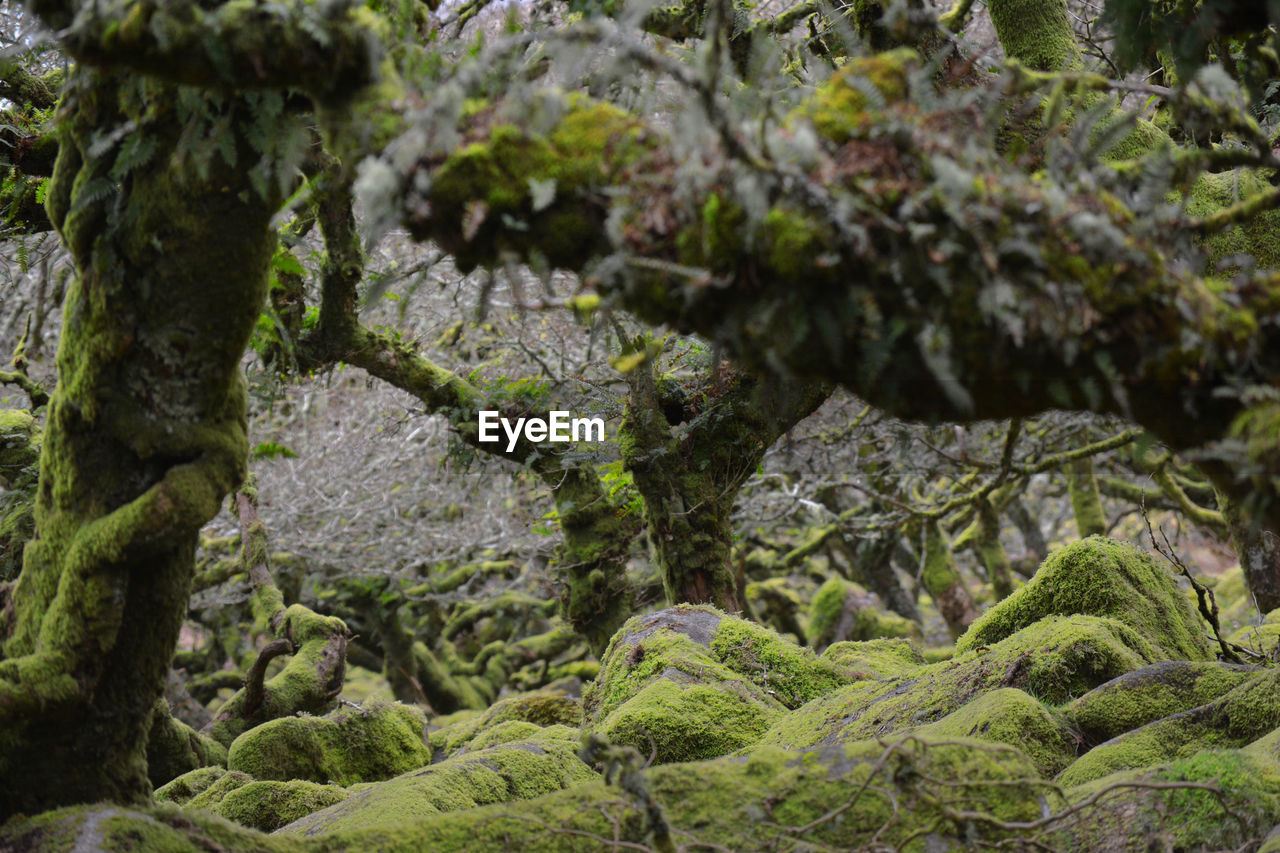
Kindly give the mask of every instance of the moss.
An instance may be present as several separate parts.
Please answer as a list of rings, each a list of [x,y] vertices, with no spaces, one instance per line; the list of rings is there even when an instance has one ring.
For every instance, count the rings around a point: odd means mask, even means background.
[[[430,194],[432,220],[451,219],[462,232],[451,246],[464,270],[482,260],[475,247],[486,246],[485,255],[503,247],[477,236],[489,233],[536,248],[554,265],[571,265],[591,252],[591,247],[604,248],[605,234],[593,216],[583,215],[579,195],[586,189],[607,185],[611,178],[620,180],[630,165],[642,161],[651,149],[641,123],[614,106],[571,96],[563,106],[564,112],[548,137],[530,134],[524,129],[538,122],[523,116],[520,125],[505,123],[495,117],[484,141],[462,146],[450,154],[433,178]],[[517,232],[502,227],[503,218],[524,221],[535,212],[531,181],[552,182],[553,196],[527,231]],[[484,198],[475,198],[476,188],[483,188]]]
[[[771,629],[704,606],[679,606],[629,620],[608,648],[599,677],[584,693],[588,729],[632,746],[646,756],[655,749],[658,762],[713,757],[750,744],[788,708],[795,708],[859,676],[778,635]]]
[[[1065,0],[989,0],[988,9],[997,34],[1006,56],[1039,71],[1074,71],[1083,69],[1083,58],[1072,28]]]
[[[208,853],[212,851],[234,851],[238,853],[302,853],[302,847],[295,839],[271,837],[206,812],[181,810],[170,803],[130,808],[101,804],[65,808],[28,818],[20,818],[0,828],[0,850],[38,850],[42,853],[70,853],[90,847],[103,853]]]
[[[920,55],[908,48],[901,48],[873,56],[853,58],[817,90],[797,113],[809,119],[821,135],[839,144],[861,134],[874,123],[874,114],[888,104],[907,98],[909,73],[920,64]]]
[[[748,620],[731,617],[721,621],[711,640],[710,651],[715,659],[748,679],[789,708],[795,708],[837,687],[843,681],[828,661],[818,657],[810,649],[802,647],[780,636],[773,630]]]
[[[162,699],[157,702],[154,716],[147,743],[148,776],[153,786],[158,787],[193,769],[211,765],[224,766],[227,762],[227,750],[222,744],[196,731],[171,715],[168,702]]]
[[[965,804],[1011,821],[1038,818],[1041,781],[1028,760],[1014,749],[959,737],[942,742],[914,738],[898,743],[865,742],[826,750],[798,753],[770,748],[744,757],[656,767],[643,773],[643,782],[684,847],[742,850],[860,848],[874,842],[887,848],[924,849],[921,829],[928,827],[929,843],[944,849],[966,842],[984,829],[944,817],[939,803],[962,798]],[[531,801],[479,808],[406,823],[333,833],[327,840],[333,849],[377,849],[382,851],[453,850],[595,851],[609,848],[611,839],[630,845],[651,846],[650,824],[643,807],[626,792],[598,780]]]
[[[286,828],[284,832],[310,836],[384,825],[410,818],[474,808],[479,805],[527,799],[597,779],[597,775],[577,757],[575,746],[562,741],[544,740],[506,743],[446,760],[360,790],[342,802],[301,819]]]
[[[479,733],[470,742],[468,746],[469,751],[479,750],[495,745],[521,740],[533,736],[543,729],[536,724],[521,720],[507,720]]]
[[[1280,710],[1274,700],[1280,678],[1275,671],[1263,671],[1206,704],[1162,718],[1120,735],[1092,749],[1061,774],[1058,781],[1066,786],[1078,785],[1107,775],[1117,770],[1146,767],[1189,755],[1200,749],[1243,746],[1280,726]]]
[[[1211,269],[1232,256],[1253,256],[1262,269],[1274,269],[1280,266],[1280,250],[1274,237],[1280,227],[1280,211],[1264,210],[1246,221],[1214,234],[1206,240],[1205,247],[1208,251]],[[1247,170],[1236,170],[1231,172],[1203,173],[1197,177],[1186,198],[1186,211],[1189,216],[1199,218],[1208,216],[1269,189],[1270,185],[1265,176]],[[1232,316],[1242,319],[1248,319],[1250,312],[1240,312]]]
[[[1028,757],[1043,776],[1052,777],[1077,758],[1074,741],[1066,725],[1043,704],[1023,691],[1012,688],[1000,688],[982,695],[938,721],[914,730],[916,734],[931,738],[970,737],[1015,747]]]
[[[784,713],[781,707],[760,701],[758,696],[734,686],[733,682],[717,684],[684,684],[663,677],[650,683],[594,726],[592,730],[612,743],[633,746],[643,755],[652,755],[654,763],[714,758],[752,744]]]
[[[834,576],[825,581],[815,594],[810,604],[808,630],[809,643],[820,650],[834,642],[868,640],[885,637],[919,638],[920,627],[905,617],[880,608],[878,599],[859,585]]]
[[[1175,661],[1156,663],[1128,673],[1101,685],[1063,708],[1090,743],[1099,743],[1164,717],[1205,704],[1245,682],[1258,672],[1258,668],[1206,661]]]
[[[301,780],[286,781],[254,781],[227,793],[214,808],[214,812],[239,824],[266,832],[272,832],[307,815],[347,799],[352,794],[336,785],[323,785]]]
[[[437,756],[450,756],[471,745],[474,739],[502,724],[513,721],[523,721],[539,727],[559,725],[578,726],[582,720],[582,702],[559,692],[540,690],[517,695],[500,700],[482,712],[463,712],[441,720],[450,720],[449,724],[429,734],[429,741]]]
[[[1101,537],[1091,537],[1050,554],[1031,581],[982,615],[956,643],[958,653],[996,642],[1050,614],[1083,614],[1108,617],[1132,626],[1143,639],[1143,655],[1149,660],[1208,660],[1213,656],[1200,621],[1168,572],[1147,555],[1121,542]]]
[[[1081,850],[1148,849],[1203,850],[1234,849],[1256,841],[1280,820],[1280,776],[1276,767],[1243,750],[1205,750],[1158,767],[1118,772],[1068,790],[1068,797],[1076,803],[1108,786],[1124,783],[1188,783],[1202,785],[1201,789],[1120,788],[1084,811],[1050,842]]]
[[[343,785],[387,778],[431,761],[431,752],[425,741],[425,718],[417,708],[396,703],[374,703],[361,710],[345,708],[325,717],[290,717],[271,721],[244,733],[231,746],[228,762],[229,769],[246,772],[261,780],[281,780],[302,779],[321,783],[332,782]]]
[[[887,681],[862,681],[819,698],[783,718],[760,739],[760,743],[795,748],[885,735],[938,721],[989,690],[1014,686],[1049,704],[1059,704],[1084,693],[1102,683],[1151,662],[1143,656],[1149,645],[1131,628],[1114,620],[1085,616],[1046,618],[986,649],[970,651],[948,661],[928,665]]]
[[[189,771],[157,789],[154,794],[154,799],[159,802],[170,802],[180,805],[184,805],[197,795],[206,790],[228,772],[223,766],[208,766]]]
[[[822,657],[830,661],[838,668],[846,672],[849,680],[853,680],[853,674],[868,675],[879,680],[906,675],[925,665],[925,658],[920,649],[909,640],[897,638],[834,643],[823,652]]]
[[[1070,463],[1065,470],[1070,499],[1079,534],[1082,538],[1092,536],[1103,536],[1107,529],[1106,518],[1102,505],[1091,457],[1084,457]]]
[[[213,810],[222,799],[229,793],[254,781],[250,775],[239,771],[227,771],[202,790],[190,798],[185,805],[189,808],[194,809]]]

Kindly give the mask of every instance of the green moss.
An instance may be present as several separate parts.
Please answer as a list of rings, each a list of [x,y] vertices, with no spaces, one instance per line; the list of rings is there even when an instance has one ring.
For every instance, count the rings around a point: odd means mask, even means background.
[[[886,637],[919,638],[921,629],[914,622],[893,612],[881,609],[878,600],[859,585],[833,575],[820,586],[809,605],[808,640],[815,648],[822,649],[834,642],[871,640]]]
[[[448,156],[433,179],[430,194],[433,220],[451,219],[459,232],[454,248],[464,269],[503,248],[505,240],[536,247],[554,265],[571,265],[604,245],[605,235],[593,215],[584,215],[579,195],[586,189],[600,187],[648,155],[651,143],[643,135],[643,125],[616,107],[574,96],[568,99],[563,114],[548,137],[531,134],[524,129],[538,122],[523,117],[519,125],[499,122],[490,128],[484,141],[460,147]],[[550,183],[554,191],[548,204],[534,217],[533,182]],[[503,219],[533,220],[528,230],[518,232],[503,225]],[[492,233],[497,242],[477,236]]]
[[[1073,738],[1062,721],[1044,705],[1023,691],[1012,688],[1000,688],[982,695],[938,721],[915,730],[916,734],[931,738],[970,737],[1015,747],[1028,757],[1043,776],[1052,777],[1077,758]]]
[[[190,798],[185,805],[191,809],[213,810],[222,799],[229,793],[254,781],[250,775],[239,771],[227,771],[202,790]]]
[[[224,767],[210,766],[193,769],[155,790],[154,799],[159,802],[171,802],[181,806],[188,803],[192,798],[206,790],[228,772]]]
[[[958,653],[996,642],[1050,614],[1084,614],[1109,617],[1133,627],[1142,638],[1142,651],[1147,660],[1206,660],[1214,657],[1198,618],[1168,572],[1147,555],[1121,542],[1101,537],[1091,537],[1051,553],[1031,581],[982,615],[956,643]]]
[[[1065,0],[989,0],[988,9],[997,34],[1006,56],[1039,71],[1074,71],[1083,69],[1083,58],[1072,28]]]
[[[920,64],[920,55],[908,48],[900,48],[873,56],[853,58],[817,90],[797,113],[809,119],[821,135],[837,143],[842,143],[865,132],[874,122],[875,113],[890,103],[901,101],[907,97],[909,73]]]
[[[662,677],[650,683],[594,726],[592,731],[613,743],[633,746],[644,756],[652,755],[655,763],[714,758],[752,744],[784,713],[781,707],[762,702],[757,695],[735,686],[734,682],[714,684],[683,684]]]
[[[1014,686],[1049,704],[1059,704],[1149,662],[1143,655],[1150,646],[1132,628],[1114,620],[1088,616],[1048,617],[986,649],[966,652],[948,661],[928,665],[887,681],[865,681],[834,691],[785,716],[759,742],[793,748],[892,734],[940,720],[989,690]]]
[[[629,620],[607,650],[599,678],[585,690],[587,728],[620,743],[630,744],[646,756],[655,749],[658,762],[712,757],[749,745],[783,713],[862,675],[844,669],[764,627],[705,606],[679,606]]]
[[[512,742],[465,754],[362,789],[340,803],[310,815],[287,827],[285,832],[311,836],[391,824],[410,818],[474,808],[481,805],[527,799],[597,779],[597,775],[577,757],[575,746],[562,741],[545,740]]]
[[[845,671],[847,680],[854,680],[857,675],[869,676],[878,679],[886,679],[907,675],[925,665],[925,658],[920,649],[907,639],[897,638],[834,643],[823,652],[822,658],[830,661],[840,670]]]
[[[157,702],[147,743],[148,776],[153,786],[158,787],[193,769],[211,765],[222,766],[227,763],[227,750],[222,744],[196,731],[171,715],[168,702],[162,699]]]
[[[254,781],[227,793],[212,810],[216,813],[242,825],[266,832],[272,832],[307,815],[347,799],[351,794],[343,788],[333,785],[323,785],[301,780],[285,781]]]
[[[131,808],[102,804],[67,808],[13,821],[0,828],[0,849],[62,853],[85,850],[87,845],[103,853],[204,853],[212,851],[234,851],[238,853],[302,853],[303,847],[294,839],[272,837],[235,824],[213,814],[196,810],[181,810],[172,804],[162,803]]]
[[[1206,704],[1250,679],[1258,672],[1258,668],[1207,661],[1173,661],[1156,663],[1126,674],[1101,685],[1070,703],[1064,709],[1091,744],[1097,744],[1164,717]]]
[[[246,772],[260,780],[282,780],[301,779],[321,783],[332,782],[342,785],[388,778],[431,761],[431,752],[425,741],[425,718],[417,708],[396,703],[374,703],[361,710],[346,708],[325,717],[289,717],[271,721],[244,733],[231,746],[228,762],[229,769]]]
[[[721,621],[711,641],[710,650],[715,659],[746,678],[789,708],[795,708],[838,686],[843,682],[830,662],[816,656],[813,651],[785,639],[769,628],[747,620],[730,617]]]
[[[1129,782],[1188,783],[1204,786],[1200,789],[1120,788],[1081,813],[1050,842],[1081,850],[1118,849],[1117,841],[1128,840],[1123,849],[1143,849],[1206,850],[1236,849],[1259,839],[1280,820],[1280,775],[1274,766],[1242,750],[1206,750],[1158,767],[1118,772],[1068,790],[1068,797],[1076,803],[1108,786]]]
[[[1120,735],[1092,749],[1061,774],[1058,781],[1065,786],[1078,785],[1108,775],[1117,770],[1147,767],[1189,755],[1201,749],[1244,746],[1280,726],[1280,711],[1274,699],[1280,677],[1273,671],[1263,671],[1206,704],[1162,718]]]
[[[656,767],[643,773],[643,780],[682,847],[745,850],[858,849],[874,842],[887,848],[924,849],[921,828],[929,827],[929,843],[943,849],[965,843],[984,829],[943,817],[939,803],[960,801],[1009,821],[1038,818],[1043,784],[1028,760],[1012,748],[957,737],[940,743],[916,737],[902,742],[865,742],[826,750],[798,753],[770,748],[742,757]],[[422,821],[340,832],[327,837],[334,849],[377,849],[381,851],[455,850],[592,851],[609,848],[612,839],[631,845],[653,846],[644,807],[625,791],[598,780],[525,803],[511,803],[426,818]]]
[[[429,734],[429,742],[437,757],[450,756],[471,745],[473,740],[494,728],[511,721],[522,721],[541,727],[558,725],[577,726],[582,722],[582,702],[559,692],[540,690],[505,698],[481,712],[465,712],[438,719],[451,721],[446,725]]]

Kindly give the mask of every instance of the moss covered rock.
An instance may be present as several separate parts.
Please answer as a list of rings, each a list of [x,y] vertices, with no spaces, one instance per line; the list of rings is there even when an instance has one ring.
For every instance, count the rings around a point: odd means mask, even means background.
[[[1258,622],[1240,627],[1227,637],[1228,641],[1253,650],[1262,655],[1269,657],[1273,655],[1280,644],[1280,608],[1268,613]]]
[[[856,642],[837,642],[827,647],[821,657],[831,662],[848,677],[860,674],[879,679],[891,678],[906,675],[926,664],[925,657],[919,648],[906,639],[879,639]]]
[[[431,761],[431,752],[425,740],[425,716],[416,708],[398,703],[373,703],[362,709],[345,708],[323,717],[290,717],[274,720],[251,729],[238,737],[230,746],[228,768],[246,773],[257,779],[285,781],[299,779],[322,783],[334,782],[341,785],[386,779]]]
[[[155,790],[154,799],[160,802],[170,802],[180,805],[186,804],[194,797],[206,790],[228,772],[223,766],[210,766],[195,769],[184,774]]]
[[[1244,750],[1206,750],[1149,769],[1121,771],[1067,790],[1068,797],[1081,808],[1071,819],[1062,822],[1060,831],[1045,839],[1050,846],[1096,853],[1118,851],[1239,849],[1260,840],[1280,819],[1280,774],[1275,766]],[[1142,787],[1148,784],[1197,786],[1168,788]]]
[[[234,822],[266,832],[271,832],[321,809],[343,801],[352,795],[349,791],[334,785],[323,785],[302,780],[285,781],[256,781],[245,784],[227,793],[211,810]]]
[[[471,752],[362,789],[340,803],[302,818],[284,828],[283,832],[311,836],[385,825],[412,818],[473,808],[482,805],[528,799],[597,779],[597,774],[578,758],[576,744],[548,739],[537,741],[518,741]]]
[[[1120,770],[1148,767],[1187,756],[1207,748],[1241,747],[1280,727],[1280,671],[1268,670],[1255,675],[1209,703],[1162,718],[1122,734],[1090,750],[1062,773],[1057,780],[1064,786],[1080,785]]]
[[[936,722],[986,692],[1013,686],[1050,705],[1060,704],[1085,693],[1100,684],[1149,663],[1150,645],[1129,626],[1111,619],[1078,615],[1048,617],[985,649],[969,651],[953,659],[921,667],[905,675],[883,681],[862,681],[832,692],[783,717],[761,738],[760,743],[794,748],[883,736]]]
[[[1256,667],[1206,661],[1171,661],[1156,663],[1128,673],[1101,685],[1063,708],[1090,744],[1097,744],[1161,718],[1205,704],[1238,686],[1262,670]]]
[[[820,586],[810,604],[807,636],[810,644],[821,650],[835,642],[872,640],[878,638],[919,638],[921,631],[917,624],[906,618],[883,608],[878,597],[856,584],[834,575]]]
[[[1076,759],[1076,743],[1066,724],[1040,702],[1021,690],[1013,688],[1000,688],[982,695],[938,721],[915,730],[915,734],[940,739],[955,737],[970,737],[1016,747],[1029,758],[1043,776],[1052,777]]]
[[[1124,543],[1101,536],[1092,536],[1055,551],[1045,560],[1031,581],[982,615],[956,643],[957,653],[995,643],[1047,616],[1079,614],[1108,617],[1133,628],[1145,643],[1144,656],[1151,660],[1211,660],[1215,657],[1205,636],[1206,630],[1177,586],[1171,574],[1149,556]]]
[[[714,757],[750,745],[787,711],[858,677],[767,628],[708,607],[684,605],[631,619],[615,637],[606,652],[600,677],[585,692],[586,727],[615,743],[630,745],[661,763]]]
[[[1029,761],[1015,749],[958,737],[936,742],[923,736],[887,743],[865,742],[806,752],[765,749],[744,757],[664,765],[638,774],[629,785],[648,791],[672,831],[671,839],[683,849],[786,850],[859,849],[874,839],[885,848],[924,849],[923,833],[936,849],[949,849],[977,838],[1008,835],[944,815],[943,806],[958,801],[1008,822],[1038,818],[1044,784]],[[629,791],[597,781],[531,800],[441,815],[419,821],[336,832],[326,838],[333,849],[376,849],[393,853],[400,851],[595,851],[611,849],[611,840],[650,849],[656,847],[646,806]]]
[[[466,711],[438,719],[445,725],[429,734],[428,739],[437,761],[454,755],[465,749],[478,748],[471,743],[480,737],[482,746],[499,742],[484,735],[510,722],[526,723],[536,728],[559,725],[577,727],[582,722],[582,701],[559,691],[539,690],[504,698],[481,712]],[[531,729],[521,729],[527,734]]]

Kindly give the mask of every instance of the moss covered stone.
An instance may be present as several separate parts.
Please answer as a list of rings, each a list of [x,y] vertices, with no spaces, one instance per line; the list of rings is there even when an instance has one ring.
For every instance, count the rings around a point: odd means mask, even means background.
[[[154,796],[155,800],[161,802],[171,802],[182,806],[212,785],[228,772],[223,766],[209,766],[192,770],[172,780],[168,783],[156,789]]]
[[[1148,663],[1149,644],[1129,626],[1111,619],[1079,615],[1048,617],[987,648],[966,652],[946,661],[923,666],[904,675],[883,681],[861,681],[823,696],[782,718],[760,739],[760,743],[795,748],[888,735],[938,721],[984,693],[1003,687],[1016,687],[1047,704],[1056,705],[1083,694],[1098,685]]]
[[[711,607],[683,605],[631,619],[608,647],[599,678],[585,691],[586,727],[615,742],[629,745],[661,762],[710,758],[747,746],[790,710],[859,676],[757,624],[727,615]]]
[[[1247,681],[1260,670],[1254,667],[1206,661],[1172,661],[1153,664],[1123,675],[1098,687],[1063,708],[1090,743],[1100,743],[1164,717],[1205,704]]]
[[[884,638],[857,642],[837,642],[827,647],[821,657],[830,661],[851,680],[860,675],[883,679],[907,675],[926,664],[925,657],[919,648],[907,639],[899,638]]]
[[[559,691],[539,690],[503,698],[482,712],[466,711],[437,719],[447,724],[429,734],[428,739],[437,760],[455,755],[463,749],[478,748],[472,742],[480,737],[482,744],[492,745],[495,741],[484,736],[509,722],[524,722],[536,727],[542,727],[562,725],[576,727],[582,722],[582,702]]]
[[[1275,765],[1245,750],[1205,750],[1168,763],[1139,770],[1120,771],[1068,790],[1068,798],[1078,803],[1110,786],[1114,790],[1080,812],[1048,841],[1054,846],[1083,851],[1138,850],[1213,850],[1236,849],[1257,841],[1280,820],[1280,773]],[[1196,784],[1199,788],[1156,789],[1148,787],[1117,787],[1123,783]]]
[[[333,785],[323,785],[303,780],[285,781],[254,781],[230,791],[211,809],[216,813],[240,824],[267,832],[271,832],[314,812],[345,800],[352,795],[346,789]]]
[[[290,717],[271,721],[246,732],[234,741],[229,752],[229,769],[245,772],[260,780],[282,780],[302,779],[320,783],[333,782],[341,785],[385,779],[431,761],[431,752],[425,741],[425,718],[419,709],[398,703],[373,703],[363,709],[344,708],[324,717]]]
[[[835,642],[868,640],[885,637],[919,638],[921,631],[916,623],[881,606],[878,598],[859,585],[834,576],[824,582],[814,595],[810,605],[807,636],[810,644],[820,650]]]
[[[1043,776],[1052,777],[1077,758],[1075,742],[1065,723],[1042,703],[1021,690],[1013,688],[1000,688],[980,696],[938,721],[915,730],[915,734],[941,739],[952,737],[970,737],[1009,745],[1017,748],[1029,758]]]
[[[886,848],[924,849],[920,831],[928,826],[931,842],[943,850],[962,843],[979,830],[943,815],[940,803],[961,798],[968,805],[1008,821],[1038,818],[1043,783],[1027,758],[1013,748],[959,737],[940,742],[915,736],[899,742],[866,742],[806,752],[766,749],[747,756],[659,766],[643,773],[643,782],[682,848],[746,850],[860,848],[874,838]],[[333,849],[377,849],[383,851],[454,850],[597,851],[610,848],[610,840],[652,848],[651,828],[644,806],[625,791],[599,780],[532,800],[430,817],[420,821],[335,832],[326,839]]]
[[[1057,780],[1065,786],[1080,785],[1120,770],[1146,767],[1188,756],[1202,749],[1241,747],[1280,727],[1280,705],[1275,698],[1280,687],[1280,676],[1273,669],[1256,674],[1211,702],[1164,717],[1122,734],[1090,750],[1062,773]]]
[[[311,836],[390,824],[407,819],[473,808],[482,805],[528,799],[597,779],[597,774],[578,758],[575,745],[559,741],[542,740],[512,742],[473,752],[422,768],[361,790],[342,802],[290,824],[283,832]]]
[[[1147,555],[1119,541],[1096,536],[1069,545],[1050,554],[1031,581],[982,615],[956,643],[958,653],[997,642],[1049,615],[1083,614],[1110,618],[1131,626],[1142,639],[1144,656],[1151,660],[1210,660],[1214,658],[1203,627],[1168,572]]]

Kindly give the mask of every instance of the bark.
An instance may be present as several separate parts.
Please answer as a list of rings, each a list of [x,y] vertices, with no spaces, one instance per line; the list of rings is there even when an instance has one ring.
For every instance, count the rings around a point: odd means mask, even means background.
[[[58,361],[59,381],[49,408],[35,512],[37,536],[26,548],[23,569],[0,620],[0,817],[88,801],[144,802],[150,797],[145,746],[156,700],[161,696],[188,596],[197,533],[242,475],[246,453],[245,396],[238,365],[263,300],[273,244],[268,225],[279,199],[261,197],[241,171],[215,162],[204,179],[187,173],[174,152],[180,127],[171,119],[175,90],[150,86],[145,104],[122,96],[118,78],[77,68],[64,104],[64,136],[47,199],[48,212],[75,259],[78,275],[67,292]],[[103,148],[97,131],[132,121],[139,141],[156,146],[151,163],[108,179],[120,145]]]

